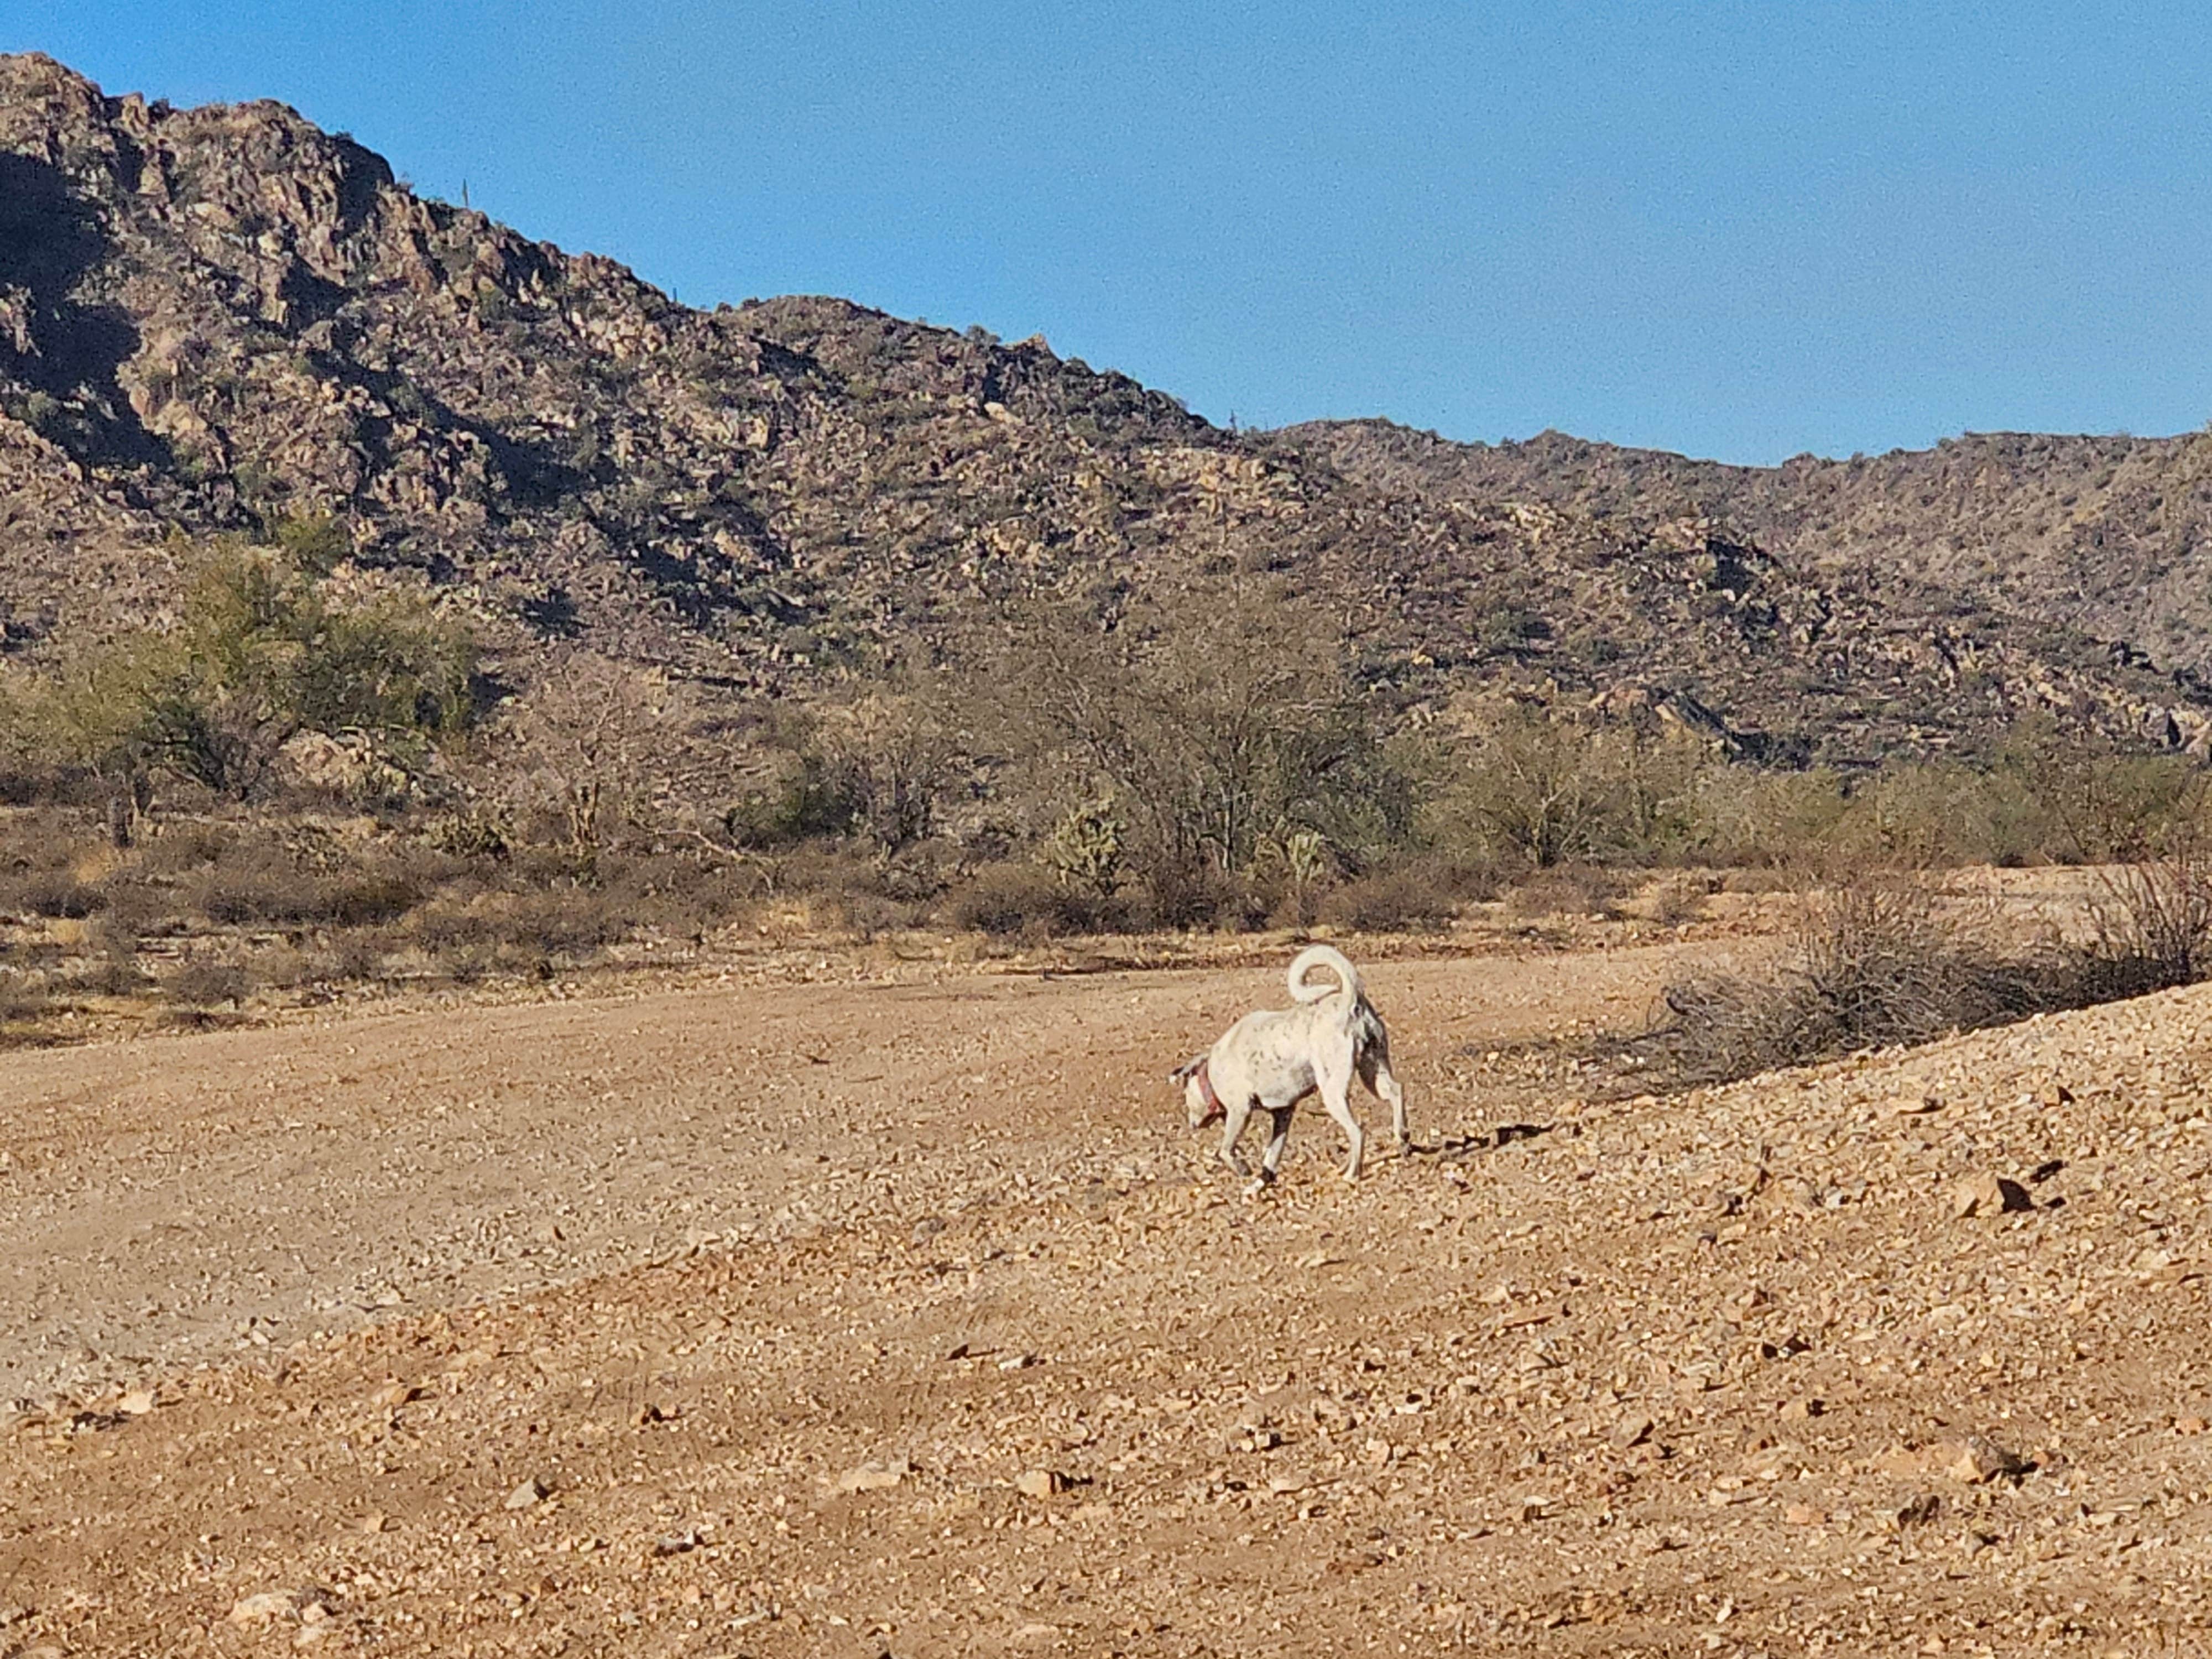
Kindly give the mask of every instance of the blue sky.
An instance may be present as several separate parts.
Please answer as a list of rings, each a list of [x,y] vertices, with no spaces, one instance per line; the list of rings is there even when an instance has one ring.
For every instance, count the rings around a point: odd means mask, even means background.
[[[1465,440],[1526,436],[1545,428],[1747,462],[1921,446],[1960,429],[2178,432],[2212,418],[2212,9],[2184,5],[1773,3],[1056,3],[509,0],[0,1],[0,47],[45,49],[106,86],[186,102],[274,96],[382,151],[422,191],[472,202],[529,234],[614,256],[693,304],[795,291],[836,293],[905,315],[1027,336],[1184,396],[1201,414],[1255,424],[1378,413]]]

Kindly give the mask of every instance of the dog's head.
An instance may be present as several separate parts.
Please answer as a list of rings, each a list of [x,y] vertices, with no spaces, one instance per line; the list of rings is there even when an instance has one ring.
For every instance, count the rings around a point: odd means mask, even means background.
[[[1188,1124],[1194,1130],[1225,1118],[1225,1109],[1212,1086],[1207,1067],[1208,1056],[1202,1054],[1193,1058],[1172,1072],[1170,1080],[1183,1086]]]

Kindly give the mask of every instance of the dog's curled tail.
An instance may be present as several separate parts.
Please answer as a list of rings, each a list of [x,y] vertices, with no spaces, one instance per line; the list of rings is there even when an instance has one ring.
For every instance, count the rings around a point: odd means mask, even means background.
[[[1300,1003],[1317,1002],[1334,994],[1342,994],[1347,1003],[1355,1004],[1364,1001],[1364,987],[1355,967],[1341,952],[1327,945],[1313,945],[1298,952],[1288,968],[1288,985],[1292,1000]],[[1339,983],[1334,987],[1311,982],[1309,976],[1316,969],[1325,969],[1334,975]]]

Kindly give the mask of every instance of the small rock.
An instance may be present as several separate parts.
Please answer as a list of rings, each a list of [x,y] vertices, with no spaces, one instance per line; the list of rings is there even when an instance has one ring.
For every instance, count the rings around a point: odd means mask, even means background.
[[[866,1464],[841,1474],[833,1484],[837,1492],[848,1494],[890,1489],[899,1485],[912,1470],[909,1460],[902,1458],[885,1464]]]
[[[1022,1473],[1017,1479],[1015,1484],[1017,1491],[1025,1497],[1042,1499],[1048,1498],[1066,1490],[1069,1484],[1065,1477],[1057,1472],[1048,1469],[1032,1469]]]
[[[1942,1510],[1941,1499],[1934,1493],[1925,1493],[1915,1497],[1899,1510],[1893,1518],[1895,1527],[1899,1529],[1928,1523],[1937,1518]]]
[[[2032,1198],[2021,1183],[1984,1172],[1962,1179],[1954,1188],[1951,1203],[1953,1217],[1960,1219],[2031,1210],[2034,1207]]]
[[[143,1389],[126,1393],[118,1401],[116,1409],[123,1414],[134,1417],[148,1414],[155,1409],[157,1402],[155,1392],[149,1389]]]
[[[1950,1478],[1965,1484],[1979,1485],[1998,1477],[2019,1474],[2027,1467],[2019,1457],[1981,1435],[1968,1435],[1939,1443],[1930,1454],[1929,1463]]]
[[[362,1517],[359,1524],[361,1532],[370,1534],[380,1534],[392,1529],[393,1524],[390,1517],[380,1512],[372,1511]]]
[[[421,1389],[392,1379],[370,1395],[369,1404],[380,1409],[394,1409],[421,1397]]]
[[[1656,1426],[1649,1414],[1633,1413],[1626,1417],[1617,1425],[1610,1437],[1610,1443],[1616,1451],[1626,1451],[1643,1443],[1650,1438]]]
[[[1039,1363],[1037,1357],[1031,1353],[1024,1352],[1008,1356],[999,1360],[996,1366],[1002,1371],[1011,1371],[1032,1367]]]
[[[2179,1435],[2191,1436],[2205,1433],[2208,1426],[2206,1418],[2196,1415],[2184,1415],[2175,1419],[2172,1427]]]
[[[684,1532],[665,1535],[656,1541],[653,1552],[655,1556],[664,1558],[685,1553],[698,1547],[702,1540],[697,1529],[688,1529]]]
[[[301,1605],[301,1598],[296,1591],[264,1591],[245,1597],[234,1603],[228,1613],[228,1622],[241,1626],[258,1626],[295,1616]]]
[[[1825,1401],[1820,1398],[1806,1396],[1794,1399],[1785,1403],[1781,1409],[1780,1419],[1787,1422],[1802,1422],[1825,1414],[1826,1407]]]
[[[550,1485],[539,1476],[533,1475],[520,1482],[504,1499],[504,1507],[510,1510],[520,1510],[533,1506],[549,1497],[551,1492]]]
[[[1784,1518],[1788,1524],[1810,1526],[1825,1524],[1827,1517],[1824,1511],[1815,1507],[1802,1504],[1791,1504],[1785,1508]]]

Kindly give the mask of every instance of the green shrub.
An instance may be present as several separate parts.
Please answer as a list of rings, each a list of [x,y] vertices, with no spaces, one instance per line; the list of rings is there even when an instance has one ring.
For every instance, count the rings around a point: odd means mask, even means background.
[[[285,744],[301,732],[365,733],[401,746],[454,731],[466,721],[475,653],[467,635],[416,601],[391,599],[354,608],[331,604],[314,578],[275,551],[225,542],[204,556],[173,628],[130,635],[80,655],[40,688],[32,719],[50,764],[87,767],[116,776],[146,769],[165,771],[232,799],[246,799],[263,785]]]

